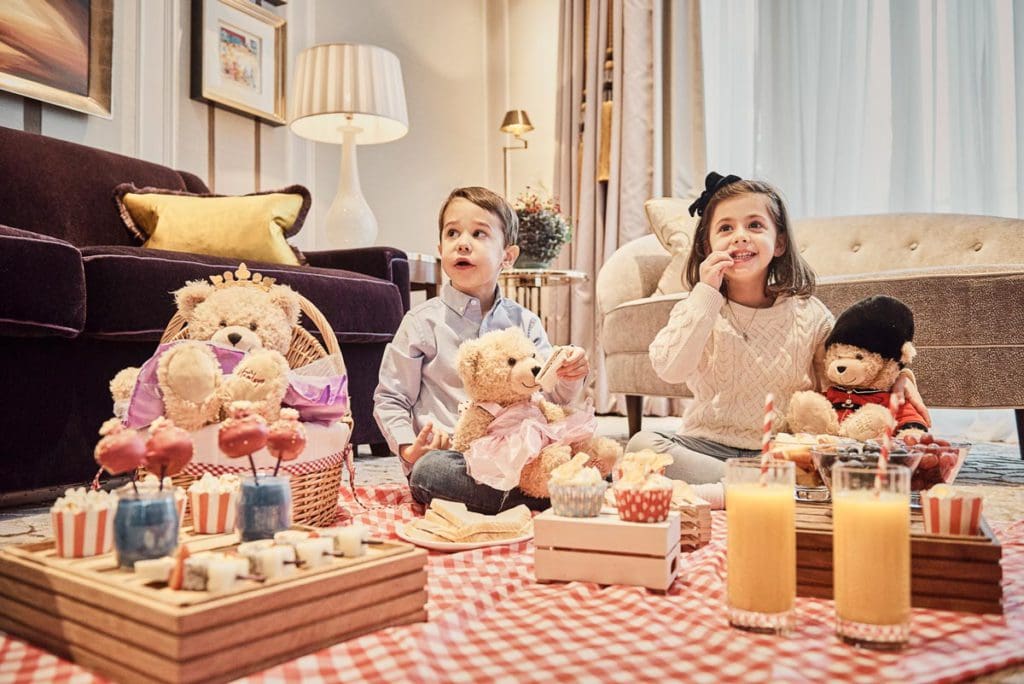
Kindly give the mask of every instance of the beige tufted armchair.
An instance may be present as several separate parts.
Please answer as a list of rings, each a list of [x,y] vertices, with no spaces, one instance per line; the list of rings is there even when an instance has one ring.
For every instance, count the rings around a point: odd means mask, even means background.
[[[893,214],[797,220],[793,228],[798,248],[819,276],[818,297],[836,314],[861,298],[882,293],[902,299],[915,312],[917,357],[913,365],[924,400],[930,407],[1013,408],[1024,454],[1024,220],[979,216],[940,214]],[[643,396],[689,397],[686,386],[667,384],[655,375],[648,357],[648,345],[667,321],[671,308],[687,294],[680,282],[695,223],[686,213],[687,201],[667,197],[646,202],[647,216],[655,233],[632,241],[617,250],[600,271],[596,284],[609,390],[626,394],[630,435],[640,429]]]

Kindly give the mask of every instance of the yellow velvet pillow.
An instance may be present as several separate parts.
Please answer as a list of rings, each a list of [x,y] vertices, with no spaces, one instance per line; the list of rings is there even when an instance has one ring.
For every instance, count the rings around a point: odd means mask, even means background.
[[[115,190],[115,197],[123,220],[130,231],[144,242],[143,247],[225,257],[242,260],[299,265],[301,254],[286,242],[286,237],[296,234],[301,227],[310,206],[310,194],[302,186],[293,186],[280,190],[237,196],[198,195],[183,192],[150,188],[137,189],[131,184],[121,184]]]

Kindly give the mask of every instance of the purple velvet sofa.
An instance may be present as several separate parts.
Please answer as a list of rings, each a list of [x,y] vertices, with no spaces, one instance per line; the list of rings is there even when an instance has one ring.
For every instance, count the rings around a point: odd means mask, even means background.
[[[150,356],[175,307],[170,293],[189,281],[237,267],[237,260],[141,248],[123,226],[113,199],[113,188],[121,182],[201,193],[210,192],[198,177],[159,165],[55,139],[0,127],[0,394],[0,503],[40,497],[67,484],[89,482],[96,470],[92,455],[100,424],[113,412],[107,383],[121,367],[140,364]],[[372,397],[383,352],[409,305],[408,261],[404,252],[384,247],[307,253],[308,266],[295,267],[249,262],[248,266],[294,288],[312,301],[331,323],[348,365],[355,429],[352,443],[387,449],[372,416]]]

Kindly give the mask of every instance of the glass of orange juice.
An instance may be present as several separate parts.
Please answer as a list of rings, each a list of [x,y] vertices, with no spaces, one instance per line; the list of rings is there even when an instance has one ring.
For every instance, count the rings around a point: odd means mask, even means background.
[[[910,522],[910,471],[907,467],[890,465],[882,475],[875,467],[844,465],[836,463],[832,468],[834,593],[837,636],[847,643],[875,649],[899,649],[909,641],[911,611]]]
[[[764,469],[759,458],[733,458],[726,461],[725,483],[727,522],[727,603],[729,624],[750,631],[782,634],[790,630],[796,590],[795,484],[795,467],[793,461],[771,460]]]

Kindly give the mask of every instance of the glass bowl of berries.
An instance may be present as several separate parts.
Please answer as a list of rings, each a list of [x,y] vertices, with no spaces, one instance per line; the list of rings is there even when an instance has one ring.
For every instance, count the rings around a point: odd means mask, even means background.
[[[814,464],[826,486],[831,490],[832,480],[832,466],[837,463],[856,466],[877,467],[881,450],[879,444],[870,441],[865,443],[845,444],[824,446],[813,449],[811,453]],[[888,464],[906,466],[913,476],[924,454],[912,451],[900,442],[894,441],[888,460]]]
[[[926,433],[921,435],[907,435],[899,438],[909,451],[921,455],[920,459],[911,479],[911,491],[926,490],[937,484],[951,484],[955,480],[961,469],[971,448],[971,443],[942,439]]]

